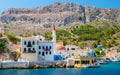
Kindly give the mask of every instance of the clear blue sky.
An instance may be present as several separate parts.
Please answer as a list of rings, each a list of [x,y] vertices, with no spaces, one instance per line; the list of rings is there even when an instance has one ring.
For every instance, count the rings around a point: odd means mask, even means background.
[[[70,2],[79,3],[80,5],[89,6],[95,6],[101,8],[120,8],[120,0],[1,0],[0,3],[0,13],[4,11],[5,9],[10,8],[33,8],[41,6],[43,6],[51,4],[55,2]]]

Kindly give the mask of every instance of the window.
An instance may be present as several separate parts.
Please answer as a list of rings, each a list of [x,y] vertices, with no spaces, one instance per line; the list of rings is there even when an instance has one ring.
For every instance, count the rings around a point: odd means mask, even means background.
[[[91,61],[87,61],[88,65],[90,62]]]
[[[46,46],[46,50],[49,50],[48,47],[49,46]]]
[[[26,45],[26,41],[24,41],[24,45]]]
[[[33,48],[33,52],[35,49],[36,48]]]
[[[91,62],[88,60],[84,61],[86,60],[80,62],[83,64],[89,64]]]
[[[41,46],[39,46],[39,49],[41,49]]]
[[[51,46],[49,46],[49,49],[51,49]]]
[[[29,41],[27,47],[32,47],[31,42],[32,41]]]
[[[85,64],[84,61],[81,61],[82,64]]]
[[[42,52],[42,56],[45,56],[44,52]]]
[[[71,48],[71,50],[75,50],[75,48]]]
[[[48,53],[51,54],[51,51]]]
[[[69,50],[69,48],[66,49]]]
[[[49,52],[46,52],[46,56],[48,53]]]
[[[39,56],[41,53],[42,52],[39,52]]]
[[[80,64],[80,61],[75,61],[75,64]]]
[[[24,48],[24,52],[26,52],[26,48]]]
[[[44,50],[44,46],[42,46],[43,51]]]
[[[31,48],[28,48],[28,52],[31,52]]]
[[[32,42],[34,46],[35,42],[35,41]]]
[[[92,62],[93,63],[94,63],[93,59]]]

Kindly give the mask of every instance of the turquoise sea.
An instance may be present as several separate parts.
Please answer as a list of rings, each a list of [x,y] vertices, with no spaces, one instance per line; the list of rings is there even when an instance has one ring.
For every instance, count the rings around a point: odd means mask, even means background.
[[[54,68],[40,69],[12,69],[0,70],[0,75],[120,75],[120,62],[112,62],[110,63],[101,65],[101,67],[99,68]]]

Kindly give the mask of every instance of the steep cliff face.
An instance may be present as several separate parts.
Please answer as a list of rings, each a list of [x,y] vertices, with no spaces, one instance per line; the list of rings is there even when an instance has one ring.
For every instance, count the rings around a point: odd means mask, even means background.
[[[105,9],[88,6],[85,6],[85,7],[78,4],[72,3],[55,3],[47,6],[34,8],[27,8],[29,9],[21,8],[12,8],[5,10],[2,14],[0,18],[0,21],[3,23],[26,23],[36,25],[38,25],[42,27],[50,27],[51,23],[54,22],[58,27],[63,26],[75,23],[83,23],[81,24],[88,22],[90,22],[94,20],[101,20],[114,21],[120,23],[120,9]]]
[[[114,21],[120,23],[120,9],[104,9],[100,8],[90,7],[86,6],[88,7],[85,7],[85,12],[86,16],[85,14],[86,18],[86,21],[89,22],[93,21],[94,20],[101,20]]]

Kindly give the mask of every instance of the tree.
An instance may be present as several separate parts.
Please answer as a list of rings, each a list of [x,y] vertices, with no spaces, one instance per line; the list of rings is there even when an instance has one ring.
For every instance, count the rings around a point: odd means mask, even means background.
[[[1,39],[0,40],[0,51],[4,52],[3,51],[6,49],[6,41]]]
[[[95,49],[95,53],[98,59],[100,59],[105,55],[105,51],[97,49],[96,47]]]
[[[97,44],[98,45],[95,41],[92,45],[92,48],[97,48]]]
[[[106,44],[107,42],[106,41],[102,41],[102,46],[104,47],[108,46]]]

